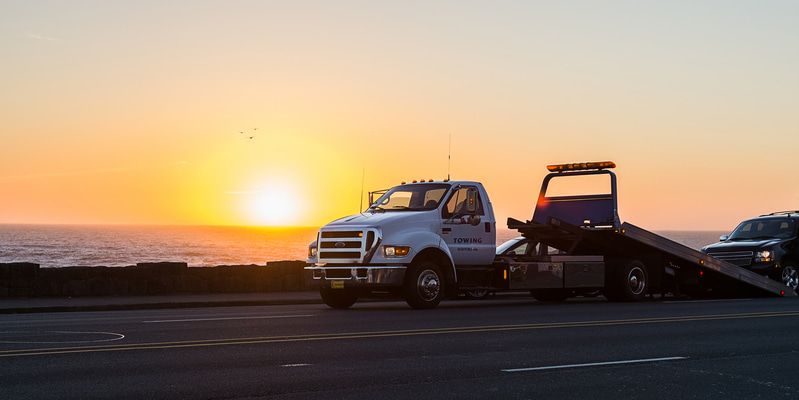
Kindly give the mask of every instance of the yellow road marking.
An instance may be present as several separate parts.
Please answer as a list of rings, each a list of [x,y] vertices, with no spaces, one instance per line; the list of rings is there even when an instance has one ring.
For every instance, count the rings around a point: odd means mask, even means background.
[[[99,346],[90,346],[10,350],[0,351],[0,357],[28,356],[43,355],[157,349],[180,348],[251,344],[257,344],[350,339],[451,334],[522,330],[548,329],[624,325],[664,323],[759,318],[788,317],[799,316],[799,311],[731,314],[629,319],[596,321],[583,321],[525,324],[486,326],[474,326],[404,330],[318,334],[263,337],[218,339],[187,341],[123,344]]]

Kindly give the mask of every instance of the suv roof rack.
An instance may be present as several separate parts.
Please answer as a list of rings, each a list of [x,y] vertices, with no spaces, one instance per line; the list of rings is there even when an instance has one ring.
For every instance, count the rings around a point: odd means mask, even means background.
[[[799,214],[799,210],[796,210],[792,211],[785,211],[773,212],[769,214],[763,215],[760,216],[767,216],[782,215],[786,215]]]

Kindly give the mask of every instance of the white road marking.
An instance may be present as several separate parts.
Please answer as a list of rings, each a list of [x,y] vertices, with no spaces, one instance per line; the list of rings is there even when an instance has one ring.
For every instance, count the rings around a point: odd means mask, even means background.
[[[262,319],[294,318],[311,317],[315,315],[285,315],[283,316],[268,316],[246,317],[236,317],[214,318],[181,319],[167,320],[157,320],[141,321],[144,323],[160,323],[183,322],[215,321],[230,320]]]
[[[742,299],[718,299],[696,300],[676,300],[670,301],[668,300],[663,302],[663,304],[672,304],[695,303],[702,303],[725,302],[751,301],[753,299],[746,298]]]
[[[125,338],[124,334],[109,332],[86,332],[64,331],[5,331],[0,333],[0,343],[14,343],[18,344],[23,343],[51,344],[58,343],[96,343],[120,340]],[[101,337],[96,339],[90,339],[94,336]],[[106,336],[110,336],[110,338],[103,338]]]
[[[503,369],[502,372],[514,372],[533,371],[557,369],[561,369],[585,367],[615,365],[623,364],[642,363],[648,362],[669,361],[689,359],[687,357],[668,357],[664,358],[643,359],[635,360],[630,360],[618,361],[578,364],[562,365],[513,369]]]

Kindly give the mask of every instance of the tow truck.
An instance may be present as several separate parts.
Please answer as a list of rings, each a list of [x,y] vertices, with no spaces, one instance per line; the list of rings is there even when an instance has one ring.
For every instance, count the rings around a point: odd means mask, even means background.
[[[529,243],[531,251],[496,254],[496,221],[488,193],[481,183],[473,181],[416,181],[399,185],[370,196],[370,206],[364,212],[336,220],[320,228],[316,240],[310,245],[306,268],[311,284],[318,287],[323,301],[331,308],[350,308],[359,298],[380,297],[403,298],[413,309],[434,309],[444,298],[471,291],[510,291],[528,290],[535,299],[545,301],[562,301],[574,296],[601,293],[610,301],[638,301],[655,294],[705,293],[714,290],[743,290],[757,295],[796,296],[795,291],[789,287],[727,262],[717,259],[631,224],[619,222],[615,163],[607,161],[549,165],[538,196],[532,220],[524,221],[508,218],[508,228],[517,230]],[[564,195],[549,193],[552,182],[578,180],[581,176],[604,180],[603,189],[588,194]]]

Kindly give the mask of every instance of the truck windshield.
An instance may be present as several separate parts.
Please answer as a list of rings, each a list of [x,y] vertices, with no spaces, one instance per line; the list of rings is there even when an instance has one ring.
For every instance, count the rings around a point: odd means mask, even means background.
[[[408,184],[395,187],[391,189],[383,195],[373,204],[369,208],[370,211],[417,211],[432,210],[436,209],[451,185],[445,184],[423,183],[425,184]]]
[[[728,240],[758,240],[774,238],[789,238],[794,235],[795,227],[795,222],[789,219],[779,220],[771,219],[753,220],[743,222],[733,231]]]

